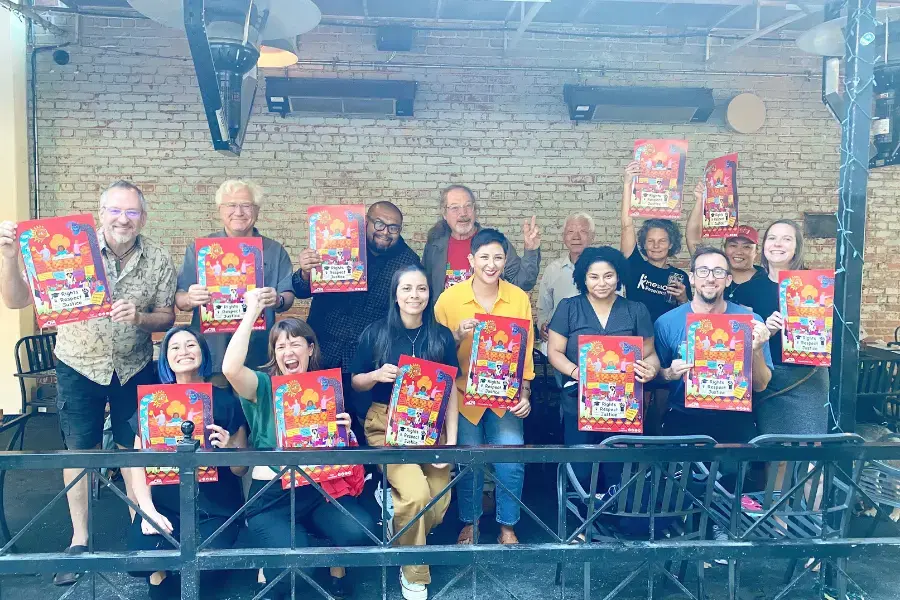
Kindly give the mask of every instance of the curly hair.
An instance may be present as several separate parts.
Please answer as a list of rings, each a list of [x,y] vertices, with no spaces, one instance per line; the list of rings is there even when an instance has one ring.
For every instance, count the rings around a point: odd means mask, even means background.
[[[617,281],[616,289],[620,289],[625,283],[627,275],[627,262],[621,251],[609,246],[586,248],[579,257],[574,265],[573,278],[576,287],[580,294],[587,295],[586,277],[589,270],[595,263],[602,262],[608,263],[616,273]]]
[[[647,235],[651,229],[662,229],[667,233],[671,246],[667,256],[674,257],[680,252],[682,245],[682,234],[677,224],[671,220],[654,218],[644,221],[638,232],[638,246],[642,254],[646,255],[645,246]]]

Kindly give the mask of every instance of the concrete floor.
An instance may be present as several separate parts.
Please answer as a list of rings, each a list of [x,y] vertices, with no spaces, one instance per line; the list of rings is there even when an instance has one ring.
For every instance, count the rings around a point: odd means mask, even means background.
[[[555,564],[523,564],[492,574],[504,582],[505,589],[480,572],[474,589],[470,575],[462,578],[442,597],[452,600],[479,598],[498,600],[509,598],[524,599],[565,598],[580,598],[583,578],[582,565],[567,565],[567,588],[563,590],[553,584]],[[52,586],[49,576],[7,576],[0,579],[0,600],[46,600],[62,597],[68,590],[70,600],[117,598],[116,592],[128,600],[147,598],[146,584],[141,580],[122,574],[105,574],[115,587],[116,593],[98,576],[94,590],[89,577],[84,578],[73,590]],[[5,497],[6,514],[12,531],[16,532],[62,488],[61,473],[54,471],[38,472],[10,472],[7,478]],[[897,557],[870,562],[851,562],[850,575],[867,589],[860,595],[870,600],[895,600],[900,597],[900,575],[897,568],[899,552]],[[67,544],[70,532],[65,502],[60,502],[18,544],[21,551],[32,552],[63,549]],[[102,494],[97,509],[95,545],[99,549],[122,550],[127,519],[126,508],[108,491]],[[526,476],[525,502],[553,529],[556,508],[553,473],[530,467]],[[776,560],[772,564],[745,563],[741,573],[746,599],[772,598],[777,594],[786,563]],[[612,561],[592,564],[593,598],[604,598],[636,565]],[[29,423],[25,448],[57,449],[61,446],[54,416],[41,416]],[[255,573],[238,572],[230,575],[210,597],[231,600],[252,598]],[[357,599],[381,598],[381,569],[357,569],[350,571]],[[454,504],[448,512],[446,520],[432,535],[430,542],[436,544],[453,544],[460,527]],[[705,570],[710,599],[726,598],[727,570],[721,566]],[[524,513],[518,530],[522,542],[545,541],[546,537]],[[457,567],[434,567],[431,591],[433,595],[457,574]],[[626,599],[646,598],[647,580],[645,576],[636,579],[619,597]],[[793,599],[820,598],[809,579],[786,596]],[[387,598],[401,598],[397,570],[389,568]],[[674,587],[657,585],[657,598],[679,597]],[[486,523],[483,527],[483,540],[492,540],[496,535],[496,525]],[[307,588],[298,588],[297,598],[316,598],[314,592]],[[853,524],[860,532],[869,527],[872,521],[861,521]],[[689,574],[687,588],[694,590],[695,576]],[[892,535],[887,528],[877,534]]]

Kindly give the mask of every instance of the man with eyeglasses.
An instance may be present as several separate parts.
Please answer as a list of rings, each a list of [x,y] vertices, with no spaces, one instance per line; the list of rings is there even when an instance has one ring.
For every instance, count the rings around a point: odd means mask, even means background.
[[[314,330],[318,339],[323,368],[342,368],[344,396],[349,399],[349,412],[359,419],[366,417],[361,408],[370,404],[363,394],[353,394],[350,382],[350,370],[360,334],[370,323],[386,317],[390,304],[390,283],[395,272],[406,266],[419,263],[419,257],[407,244],[401,235],[403,224],[403,215],[397,206],[387,201],[379,201],[370,206],[366,215],[367,273],[368,291],[312,294],[310,288],[310,271],[321,264],[319,254],[311,249],[303,250],[298,259],[299,267],[293,276],[293,290],[298,298],[312,298],[307,322]],[[353,425],[359,440],[365,439],[358,421]]]
[[[252,369],[257,369],[268,362],[268,333],[275,322],[275,314],[290,310],[295,298],[290,281],[293,269],[290,257],[282,244],[261,234],[255,226],[259,216],[263,192],[258,185],[250,181],[230,179],[222,183],[215,194],[215,202],[223,228],[204,237],[210,238],[239,237],[261,237],[263,250],[263,287],[260,291],[260,298],[265,309],[266,330],[252,332],[247,355],[246,365]],[[190,243],[186,250],[184,261],[178,275],[178,284],[175,298],[177,307],[184,312],[193,311],[191,324],[199,331],[201,319],[199,307],[210,302],[209,289],[197,283],[197,260],[195,243]],[[221,372],[223,358],[232,334],[219,333],[206,336],[211,354],[214,382],[224,384]]]
[[[140,189],[128,181],[116,181],[100,195],[97,240],[113,303],[110,316],[58,326],[56,347],[57,407],[60,426],[68,449],[79,450],[99,448],[102,441],[106,406],[108,402],[113,438],[119,448],[132,448],[135,435],[129,423],[137,408],[137,386],[154,382],[152,332],[168,330],[174,322],[175,269],[170,255],[164,248],[141,234],[147,218],[147,203]],[[24,267],[14,222],[0,222],[0,291],[4,304],[11,309],[25,308],[33,303],[32,293],[23,275]],[[88,551],[88,480],[83,478],[66,492],[74,534],[65,554],[76,555]],[[55,585],[68,585],[77,581],[77,573],[59,572],[53,577]],[[76,468],[63,470],[64,483],[69,486],[84,470]]]
[[[728,258],[722,250],[710,247],[700,247],[692,258],[689,277],[694,293],[692,300],[662,315],[655,323],[656,350],[662,366],[658,378],[668,384],[668,409],[663,419],[662,430],[663,435],[708,435],[723,443],[744,443],[755,437],[756,429],[753,415],[746,413],[684,408],[684,376],[692,366],[685,361],[686,323],[688,314],[753,314],[752,367],[752,385],[755,393],[765,390],[770,380],[773,368],[768,341],[770,334],[762,319],[745,307],[724,300],[725,291],[732,281]]]
[[[441,193],[441,207],[442,217],[429,231],[423,255],[422,262],[428,276],[430,287],[435,298],[445,289],[470,278],[473,274],[469,261],[471,239],[482,227],[477,221],[477,206],[474,192],[466,186],[457,184],[445,188]],[[503,274],[503,279],[526,291],[533,289],[537,281],[540,264],[540,232],[533,217],[525,222],[522,228],[525,245],[525,254],[520,258],[514,248],[510,245],[505,268]]]

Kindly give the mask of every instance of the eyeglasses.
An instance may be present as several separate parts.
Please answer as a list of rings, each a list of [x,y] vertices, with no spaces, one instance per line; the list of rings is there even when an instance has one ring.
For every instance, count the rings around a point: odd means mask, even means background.
[[[708,278],[711,273],[715,279],[720,280],[725,279],[730,274],[729,271],[723,268],[719,267],[711,269],[707,267],[699,267],[694,270],[694,274],[698,277],[702,279]]]
[[[465,213],[472,212],[474,209],[475,204],[470,202],[463,205],[449,205],[445,207],[448,212],[455,215],[465,211]]]
[[[118,218],[124,213],[128,219],[132,220],[136,220],[141,217],[143,211],[135,209],[130,209],[124,210],[119,208],[113,207],[103,207],[103,210],[110,216],[114,218]]]
[[[388,224],[379,219],[371,220],[373,219],[366,219],[372,224],[374,229],[379,232],[383,231],[386,229],[390,234],[394,235],[400,233],[402,229],[402,224]]]
[[[252,212],[256,205],[251,203],[222,203],[221,206],[225,208],[229,212],[236,212],[239,210],[247,213]]]

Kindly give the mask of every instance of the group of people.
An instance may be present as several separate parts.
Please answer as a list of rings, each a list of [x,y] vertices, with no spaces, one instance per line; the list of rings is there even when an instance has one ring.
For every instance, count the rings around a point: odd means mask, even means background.
[[[451,185],[440,194],[441,217],[430,231],[422,258],[403,240],[403,212],[389,201],[374,202],[366,212],[367,292],[311,294],[311,271],[322,262],[312,248],[299,253],[296,270],[284,246],[255,229],[264,194],[254,183],[232,179],[221,184],[214,198],[223,229],[204,237],[260,237],[263,246],[264,286],[245,293],[246,313],[234,334],[199,334],[199,308],[210,301],[209,289],[197,283],[195,248],[190,244],[179,272],[166,250],[141,233],[148,219],[147,201],[135,184],[121,180],[100,195],[98,241],[113,301],[111,316],[58,327],[56,348],[59,421],[68,449],[88,449],[100,446],[107,403],[116,445],[141,448],[136,429],[137,384],[214,382],[212,441],[214,448],[277,448],[272,401],[272,376],[340,367],[348,410],[337,419],[351,430],[351,444],[383,446],[390,396],[402,354],[459,368],[457,384],[449,398],[441,445],[523,445],[523,421],[531,411],[534,347],[545,353],[560,385],[563,434],[566,444],[596,444],[603,435],[577,430],[578,335],[629,335],[643,338],[643,358],[635,366],[636,377],[648,388],[647,432],[668,435],[708,434],[723,442],[745,442],[758,433],[825,433],[828,421],[821,400],[827,389],[827,370],[781,364],[777,286],[779,270],[803,268],[803,237],[793,221],[775,221],[763,235],[761,267],[754,265],[761,246],[757,232],[746,225],[720,249],[701,245],[701,185],[685,231],[691,258],[689,273],[670,264],[682,247],[682,234],[675,222],[651,218],[636,229],[629,212],[636,162],[626,167],[623,189],[621,248],[594,247],[594,220],[585,212],[569,215],[561,232],[566,253],[549,264],[540,279],[535,336],[529,336],[519,401],[508,410],[463,406],[459,400],[467,379],[476,313],[533,320],[529,292],[539,282],[541,232],[533,216],[523,223],[524,252],[520,256],[502,232],[479,224],[476,194],[464,185]],[[683,377],[690,367],[682,353],[687,313],[753,313],[754,414],[685,409]],[[246,540],[252,547],[291,547],[291,493],[269,484],[280,468],[260,465],[249,470],[249,492],[241,487],[247,468],[220,469],[219,482],[200,485],[200,533],[204,539],[220,528],[247,498],[257,496],[246,512]],[[368,545],[375,521],[359,501],[366,473],[356,466],[348,476],[322,483],[333,503],[308,485],[295,489],[295,545],[307,545],[311,534],[337,546]],[[129,496],[141,510],[132,514],[129,548],[169,548],[180,530],[176,486],[147,486],[141,469],[126,469],[123,475]],[[393,529],[402,530],[450,482],[451,464],[399,464],[386,467],[393,503]],[[515,544],[525,472],[522,464],[492,464],[499,544]],[[8,308],[27,308],[34,298],[24,277],[15,223],[0,222],[0,295]],[[457,483],[461,544],[472,544],[475,523],[481,518],[484,472],[466,472]],[[87,552],[87,483],[83,478],[67,491],[73,534],[67,554]],[[451,498],[446,493],[397,539],[400,545],[425,545],[428,533],[443,520]],[[427,565],[402,566],[399,581],[406,600],[425,600],[430,577]],[[177,596],[177,575],[146,572],[151,598]],[[335,598],[350,595],[343,568],[333,568],[322,583]],[[275,316],[291,308],[296,298],[311,299],[307,321]],[[211,547],[230,547],[237,541],[240,519],[215,536]],[[174,326],[176,309],[194,312],[191,327]],[[610,464],[603,470],[603,485],[615,486],[619,472]],[[166,332],[154,367],[151,333]],[[77,573],[56,573],[54,580],[59,586],[76,581]],[[74,483],[81,470],[66,469],[64,482]],[[254,322],[264,313],[268,330],[254,331]],[[271,589],[273,598],[285,593],[284,581]],[[263,573],[270,582],[278,573]]]

